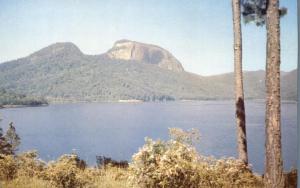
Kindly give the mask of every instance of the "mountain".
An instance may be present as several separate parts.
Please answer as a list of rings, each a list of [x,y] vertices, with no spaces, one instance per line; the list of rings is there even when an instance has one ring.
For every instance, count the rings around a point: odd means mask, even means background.
[[[233,73],[211,76],[201,76],[191,73],[185,72],[180,63],[171,53],[157,46],[126,40],[116,41],[113,47],[104,54],[96,55],[86,55],[82,53],[78,47],[71,43],[56,43],[40,50],[26,57],[0,64],[0,87],[7,90],[32,96],[41,96],[52,102],[81,101],[114,101],[130,99],[137,99],[146,101],[165,100],[183,100],[228,99],[232,99],[234,95],[234,77]],[[255,99],[264,99],[264,71],[244,72],[245,97]],[[283,99],[296,99],[296,71],[282,74],[282,95]]]
[[[297,100],[297,70],[294,70],[290,72],[286,74],[285,73],[282,77],[281,84],[281,93],[284,97],[288,99]]]
[[[142,62],[142,63],[158,65],[160,67],[164,69],[171,70],[175,72],[183,72],[184,70],[181,64],[172,54],[160,47],[154,45],[137,42],[128,40],[120,40],[115,43],[113,47],[107,53],[108,56],[113,59],[129,60],[133,60],[137,62]]]

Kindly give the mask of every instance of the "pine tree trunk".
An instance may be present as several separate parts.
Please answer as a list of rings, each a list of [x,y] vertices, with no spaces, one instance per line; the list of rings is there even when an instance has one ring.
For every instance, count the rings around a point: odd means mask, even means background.
[[[244,97],[243,84],[242,61],[242,44],[241,21],[240,0],[232,0],[233,23],[234,37],[234,61],[235,83],[235,94],[236,116],[237,133],[238,153],[238,158],[242,161],[247,165],[248,163],[247,145],[246,132],[245,112]]]
[[[300,167],[300,159],[299,161],[300,155],[300,150],[299,146],[300,140],[300,119],[298,116],[297,120],[298,128],[297,132],[298,138],[298,152],[297,171],[297,184],[299,188],[300,182],[300,177],[299,173]],[[298,78],[297,85],[297,108],[299,111],[300,107],[300,80],[299,82],[300,74],[300,55],[299,50],[298,51],[298,60],[297,77]],[[300,11],[300,1],[298,0],[297,7],[298,7],[297,11],[298,21],[298,49],[299,49],[300,45]]]
[[[269,0],[266,23],[267,29],[267,51],[266,74],[266,128],[265,132],[266,136],[265,149],[266,149],[265,162],[265,186],[268,188],[284,188],[283,164],[282,160],[281,141],[281,132],[280,91],[280,22],[279,9],[279,0]]]

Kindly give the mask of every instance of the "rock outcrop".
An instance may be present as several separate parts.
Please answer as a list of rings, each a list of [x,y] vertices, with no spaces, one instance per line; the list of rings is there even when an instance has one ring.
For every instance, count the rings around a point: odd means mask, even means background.
[[[169,70],[176,72],[180,72],[184,71],[184,70],[181,64],[171,53],[164,49],[160,47],[154,45],[137,42],[128,40],[120,40],[115,43],[112,49],[110,49],[107,53],[108,56],[113,59],[128,60],[129,60],[141,63],[152,64],[159,66],[161,68]]]

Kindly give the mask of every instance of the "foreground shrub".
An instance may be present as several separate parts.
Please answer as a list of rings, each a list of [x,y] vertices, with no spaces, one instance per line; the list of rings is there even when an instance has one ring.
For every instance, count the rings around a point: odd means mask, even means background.
[[[12,155],[6,155],[0,154],[0,179],[1,181],[5,181],[10,180],[16,177],[17,172],[18,168],[18,165],[16,161],[14,156]]]
[[[296,188],[297,186],[297,169],[290,169],[292,170],[284,174],[285,178],[285,187],[288,188]]]
[[[211,157],[206,157],[200,156],[198,163],[198,171],[201,177],[200,186],[219,187],[263,187],[263,179],[258,175],[253,174],[249,167],[240,161],[235,159],[231,158],[216,159]]]
[[[43,173],[46,167],[46,163],[38,159],[38,155],[37,151],[30,151],[26,152],[19,154],[16,158],[18,166],[18,170],[17,175],[19,177],[39,177],[43,176]]]
[[[172,188],[181,187],[191,187],[189,188],[198,187],[262,187],[262,181],[260,177],[254,175],[247,166],[243,165],[243,163],[233,159],[224,159],[218,160],[211,158],[203,157],[199,156],[192,144],[193,138],[190,138],[191,135],[198,138],[194,131],[185,133],[181,130],[177,130],[171,129],[171,140],[165,142],[163,141],[154,141],[150,139],[146,139],[146,144],[133,157],[130,166],[131,175],[130,177],[130,181],[142,187],[168,187]]]
[[[83,187],[86,188],[129,188],[130,186],[127,180],[127,170],[113,167],[108,167],[105,169],[101,169],[101,170],[94,168],[88,168],[84,170],[84,173],[89,174],[90,179],[88,179],[89,183],[84,185]],[[57,186],[48,180],[40,179],[42,178],[32,177],[18,177],[14,179],[9,181],[0,181],[0,187],[7,188],[55,188],[60,187],[62,186]],[[71,184],[69,184],[70,188],[71,188]]]
[[[38,177],[42,174],[45,167],[45,163],[37,159],[37,155],[38,156],[36,151],[30,151],[26,152],[16,156],[12,155],[0,155],[0,180],[10,180],[14,178],[23,176],[28,177],[34,177],[34,176]]]
[[[11,188],[59,188],[78,188],[82,187],[87,188],[95,188],[110,187],[112,188],[129,187],[127,179],[127,168],[121,168],[111,167],[110,163],[105,169],[103,168],[99,169],[97,168],[87,167],[85,161],[81,160],[77,155],[63,155],[58,160],[50,162],[48,164],[38,159],[37,151],[29,151],[16,156],[10,155],[0,155],[0,187]]]
[[[77,155],[64,155],[54,162],[50,162],[47,167],[44,173],[44,179],[49,180],[54,186],[63,188],[83,187],[89,183],[89,178],[87,173],[84,173],[85,169],[85,165],[83,165],[81,160],[79,159]]]

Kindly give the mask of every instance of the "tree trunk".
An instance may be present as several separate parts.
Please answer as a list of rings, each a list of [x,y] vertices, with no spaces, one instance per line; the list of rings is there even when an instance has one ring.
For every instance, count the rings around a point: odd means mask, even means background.
[[[282,160],[281,141],[281,132],[280,91],[280,27],[279,4],[279,0],[269,0],[267,12],[266,27],[267,25],[267,51],[266,74],[266,120],[265,118],[266,127],[265,131],[266,137],[265,146],[266,150],[265,161],[265,172],[264,176],[265,180],[265,186],[268,188],[284,188],[283,164]]]
[[[242,45],[241,22],[240,0],[232,0],[233,25],[234,37],[234,62],[235,84],[235,94],[236,116],[237,133],[238,153],[238,158],[247,165],[248,163],[247,145],[246,132],[245,112],[244,97],[243,84],[242,61]]]
[[[297,175],[297,184],[299,187],[300,183],[300,177],[299,173],[300,165],[300,159],[299,161],[300,155],[300,150],[299,146],[300,140],[300,119],[298,116],[297,120],[298,128],[298,147],[298,153],[297,170],[298,168]],[[298,78],[297,85],[297,98],[298,102],[297,105],[297,109],[300,109],[300,80],[299,82],[300,74],[300,54],[298,50],[298,60],[297,77]],[[297,3],[298,9],[297,13],[298,17],[298,49],[300,45],[300,12],[300,1],[298,0]]]

